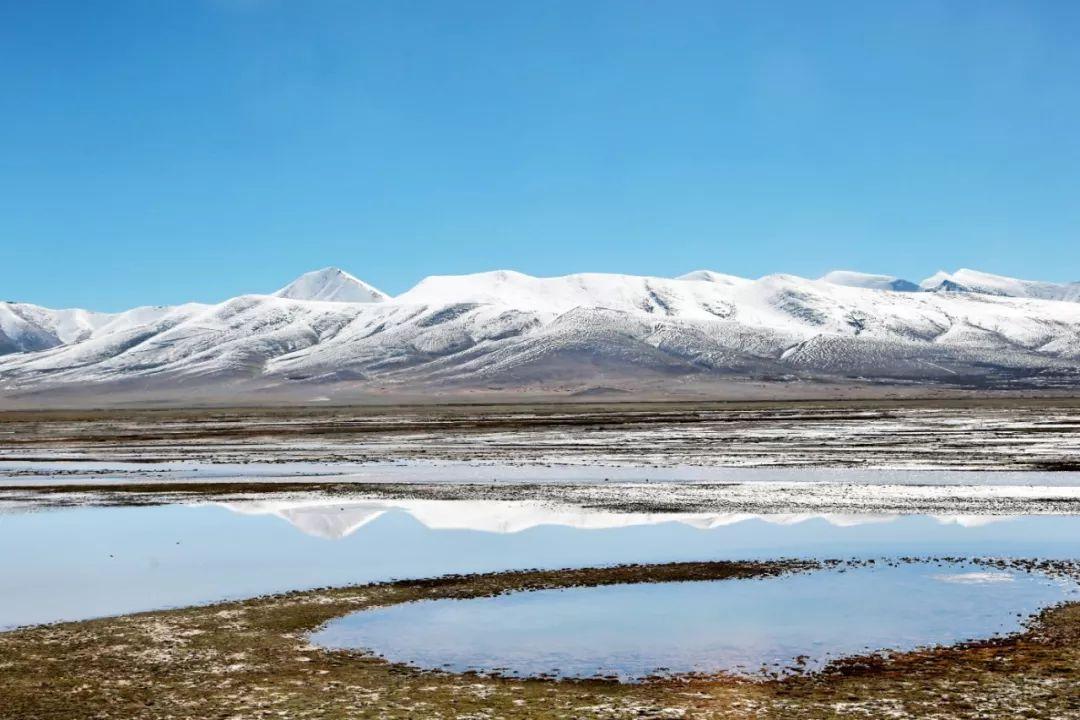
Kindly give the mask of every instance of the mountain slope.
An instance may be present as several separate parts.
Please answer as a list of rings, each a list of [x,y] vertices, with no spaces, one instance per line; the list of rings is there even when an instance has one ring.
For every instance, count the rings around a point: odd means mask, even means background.
[[[56,310],[23,303],[0,303],[0,356],[9,353],[34,352],[79,343],[94,337],[145,327],[174,312],[176,308],[169,306],[145,306],[117,313],[104,313],[78,309],[64,309]],[[186,308],[205,307],[197,304],[188,304]]]
[[[120,334],[107,343],[125,343],[123,338],[148,331],[163,319],[192,313],[210,306],[192,303],[179,306],[145,306],[118,313],[103,313],[80,309],[51,309],[25,303],[0,302],[0,356],[13,353],[34,352],[83,342],[115,333]],[[291,299],[351,303],[385,302],[388,296],[368,284],[337,268],[325,268],[302,275],[273,295]]]
[[[701,281],[717,283],[725,285],[739,285],[747,283],[752,281],[740,277],[708,270],[697,270],[675,278],[680,280]]]
[[[940,271],[920,283],[920,288],[925,291],[934,292],[965,292],[1014,297],[1080,302],[1080,282],[1068,283],[1054,283],[1039,281],[1022,280],[968,269],[961,269],[953,273]]]
[[[26,303],[0,302],[0,355],[16,352],[36,351],[78,341],[90,335],[97,326],[105,322],[108,316],[79,309],[54,310]]]
[[[885,292],[780,274],[737,283],[589,273],[547,279],[503,271],[471,275],[431,277],[399,297],[376,302],[324,301],[260,295],[241,296],[218,304],[141,309],[94,320],[94,327],[67,345],[45,338],[43,349],[0,357],[0,394],[73,390],[212,388],[218,394],[311,388],[308,392],[334,393],[336,388],[387,394],[483,389],[573,392],[597,385],[627,389],[673,388],[685,383],[795,381],[931,383],[965,387],[1074,387],[1080,384],[1080,303],[955,292]]]

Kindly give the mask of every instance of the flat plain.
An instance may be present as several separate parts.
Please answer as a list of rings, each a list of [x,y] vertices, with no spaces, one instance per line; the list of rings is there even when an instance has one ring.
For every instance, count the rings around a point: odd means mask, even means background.
[[[73,528],[87,523],[136,523],[154,508],[177,508],[169,533],[191,521],[193,536],[177,536],[174,559],[149,549],[152,572],[207,562],[200,602],[176,610],[109,588],[112,605],[79,614],[77,600],[54,618],[0,633],[1,718],[381,717],[895,718],[1080,717],[1080,604],[1060,603],[1026,619],[1023,631],[968,642],[833,661],[822,672],[734,677],[662,676],[636,683],[458,674],[401,665],[358,651],[324,649],[311,644],[307,637],[331,619],[367,608],[425,599],[486,597],[541,589],[668,581],[741,582],[838,563],[981,562],[999,572],[1033,572],[1071,582],[1080,580],[1073,551],[1080,512],[1080,400],[1003,398],[822,402],[271,408],[7,412],[0,415],[0,530],[16,518],[37,536],[78,542]],[[329,543],[362,542],[366,532],[402,538],[400,547],[385,545],[386,566],[332,587],[313,586],[306,574],[284,574],[280,590],[266,594],[225,589],[212,565],[212,549],[185,548],[195,544],[205,518],[228,517],[227,533],[259,531],[258,518],[284,519],[294,528],[288,540],[265,548],[266,575],[282,546],[306,564],[332,562]],[[484,561],[456,558],[425,575],[411,575],[413,544],[480,536],[486,547]],[[570,549],[556,558],[524,559],[514,538],[565,525]],[[763,537],[797,533],[775,550],[740,550],[725,539],[705,549],[670,534],[672,522],[704,538],[722,531],[755,549]],[[944,555],[953,545],[905,536],[903,519],[954,529],[962,548],[988,549],[986,554]],[[99,561],[103,569],[152,542],[150,529],[134,530]],[[1042,527],[1040,518],[1059,518],[1040,544],[1011,527]],[[10,570],[17,579],[51,572],[26,558]],[[874,528],[897,528],[887,541],[861,539]],[[72,582],[76,593],[99,591],[93,580]],[[625,547],[619,554],[607,549],[611,537]]]

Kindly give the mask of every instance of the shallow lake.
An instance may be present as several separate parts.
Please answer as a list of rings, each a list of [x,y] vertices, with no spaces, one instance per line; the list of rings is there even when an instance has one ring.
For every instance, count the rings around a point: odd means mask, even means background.
[[[578,567],[635,562],[793,557],[997,556],[1057,558],[1080,558],[1080,518],[1075,516],[979,517],[655,514],[601,513],[571,508],[561,509],[520,502],[446,501],[328,501],[311,498],[282,503],[268,502],[111,508],[89,507],[45,511],[0,513],[0,627],[93,617],[252,596],[270,592],[402,578],[526,568]]]
[[[359,612],[334,620],[312,636],[313,643],[327,647],[365,649],[393,661],[430,669],[493,672],[517,676],[550,675],[560,677],[615,676],[622,680],[637,680],[655,674],[716,673],[751,675],[767,670],[787,672],[818,669],[831,659],[881,650],[904,650],[994,636],[1022,629],[1022,618],[1064,599],[1077,599],[1075,584],[1023,571],[992,570],[980,565],[952,563],[904,563],[798,573],[776,578],[645,584],[521,592],[491,598],[428,600]]]

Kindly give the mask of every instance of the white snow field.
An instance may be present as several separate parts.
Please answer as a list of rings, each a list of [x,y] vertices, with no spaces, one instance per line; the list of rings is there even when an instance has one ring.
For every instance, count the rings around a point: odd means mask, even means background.
[[[677,279],[595,273],[539,278],[512,271],[430,277],[393,299],[341,270],[328,268],[304,275],[273,295],[243,295],[217,304],[138,308],[115,314],[49,309],[21,303],[0,303],[0,394],[11,396],[67,388],[90,394],[121,388],[144,390],[181,387],[309,388],[341,383],[387,393],[399,388],[558,389],[571,392],[595,387],[631,391],[657,383],[808,380],[978,387],[1073,388],[1080,380],[1080,286],[1018,280],[966,270],[933,276],[919,287],[895,277],[836,271],[817,281],[790,275],[768,275],[755,281],[701,270]]]

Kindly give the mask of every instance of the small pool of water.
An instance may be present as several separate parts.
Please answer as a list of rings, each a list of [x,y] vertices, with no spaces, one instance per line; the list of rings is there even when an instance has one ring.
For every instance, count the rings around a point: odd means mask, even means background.
[[[334,620],[311,637],[315,644],[332,648],[366,649],[390,660],[428,669],[492,672],[513,676],[616,677],[624,681],[640,680],[651,675],[724,672],[749,676],[774,671],[787,673],[819,669],[835,658],[885,650],[904,650],[990,637],[1022,630],[1024,620],[1041,609],[1066,599],[1080,599],[1074,584],[1019,570],[1002,571],[970,563],[914,563],[840,568],[763,579],[643,584],[521,592],[492,598],[421,601],[356,613]]]

